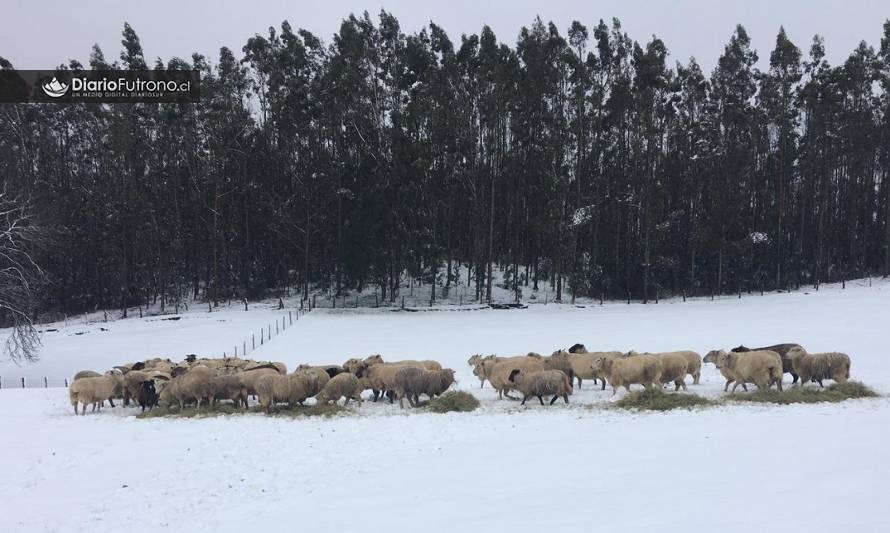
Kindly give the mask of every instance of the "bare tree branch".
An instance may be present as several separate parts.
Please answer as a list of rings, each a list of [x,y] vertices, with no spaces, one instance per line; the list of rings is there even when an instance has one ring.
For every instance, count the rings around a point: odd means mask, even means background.
[[[41,229],[34,223],[30,202],[10,197],[5,191],[0,191],[0,327],[9,327],[10,331],[3,344],[3,355],[15,362],[32,362],[37,360],[41,342],[39,333],[34,326],[34,312],[38,298],[37,289],[45,278],[44,273],[33,257],[34,248],[42,242],[43,236]]]

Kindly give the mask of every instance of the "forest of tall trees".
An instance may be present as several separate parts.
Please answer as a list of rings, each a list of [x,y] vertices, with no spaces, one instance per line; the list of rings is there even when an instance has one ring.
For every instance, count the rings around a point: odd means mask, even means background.
[[[704,72],[694,59],[669,65],[667,44],[655,37],[643,44],[631,39],[616,20],[590,26],[574,21],[566,32],[537,18],[511,44],[503,44],[488,27],[454,41],[436,24],[406,35],[392,13],[347,17],[329,43],[286,22],[248,39],[239,53],[224,47],[213,60],[197,54],[165,61],[146,58],[135,30],[125,24],[120,57],[111,60],[95,45],[86,66],[72,60],[58,69],[195,69],[202,72],[200,104],[0,104],[0,178],[4,195],[30,207],[51,243],[35,253],[45,275],[38,311],[76,312],[196,299],[209,302],[324,289],[339,293],[375,287],[384,299],[394,300],[405,278],[434,282],[442,290],[468,284],[482,302],[491,297],[492,278],[520,295],[546,285],[560,300],[584,296],[650,299],[659,294],[704,294],[779,289],[890,272],[890,21],[876,50],[863,41],[841,65],[829,65],[819,36],[801,50],[780,28],[765,71],[757,69],[758,55],[742,25],[731,34],[712,73]],[[14,66],[1,57],[0,69]]]

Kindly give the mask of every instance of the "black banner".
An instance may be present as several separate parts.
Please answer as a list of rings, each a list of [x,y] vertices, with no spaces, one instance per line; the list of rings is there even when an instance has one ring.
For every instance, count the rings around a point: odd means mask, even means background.
[[[67,70],[0,70],[0,103],[194,103],[200,100],[200,72],[196,70],[85,70],[81,71]]]

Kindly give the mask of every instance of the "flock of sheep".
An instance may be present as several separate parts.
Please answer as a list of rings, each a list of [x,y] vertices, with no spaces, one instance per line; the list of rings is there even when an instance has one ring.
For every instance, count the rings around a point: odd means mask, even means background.
[[[133,401],[144,410],[159,405],[184,409],[186,405],[215,405],[221,401],[230,401],[236,407],[248,407],[248,397],[254,396],[267,414],[278,402],[294,406],[313,396],[318,403],[362,401],[362,391],[370,390],[373,402],[383,397],[416,406],[422,394],[434,399],[454,384],[454,371],[433,360],[406,360],[385,362],[380,355],[350,359],[341,365],[301,365],[291,374],[282,362],[261,362],[236,358],[199,358],[193,355],[178,363],[159,358],[118,366],[104,374],[91,371],[77,372],[69,389],[69,396],[76,415],[80,404],[83,415],[90,404],[95,412],[107,401],[114,407],[114,400],[122,400],[125,406]],[[760,389],[775,386],[782,391],[782,373],[790,373],[799,387],[812,381],[822,386],[824,380],[845,381],[850,378],[850,357],[842,353],[810,354],[798,344],[783,344],[751,349],[740,346],[729,351],[713,350],[703,358],[693,350],[661,353],[588,352],[582,344],[576,344],[568,350],[558,350],[548,357],[533,352],[523,356],[509,357],[473,355],[468,362],[483,387],[487,380],[501,397],[517,399],[509,393],[517,390],[522,396],[522,404],[535,397],[543,406],[545,397],[551,397],[550,405],[562,397],[566,404],[576,379],[579,389],[585,379],[592,380],[604,390],[608,382],[614,393],[623,386],[628,392],[633,384],[659,388],[674,383],[674,390],[687,390],[686,377],[691,376],[694,385],[699,383],[702,363],[714,363],[726,380],[724,391],[753,383]]]

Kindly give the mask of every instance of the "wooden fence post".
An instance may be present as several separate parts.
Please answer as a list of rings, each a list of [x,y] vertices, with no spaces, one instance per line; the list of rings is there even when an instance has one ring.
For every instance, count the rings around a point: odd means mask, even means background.
[[[65,387],[67,388],[69,387],[67,378],[64,379]]]
[[[255,345],[256,347],[255,340],[255,334],[252,334],[252,350],[255,350]]]
[[[48,380],[46,376],[44,377],[45,387],[46,388],[48,388]]]
[[[289,310],[288,313],[289,320],[289,324],[291,325],[293,324],[293,320],[292,311]]]
[[[21,379],[22,387],[24,390],[25,386],[25,378],[23,377]]]

